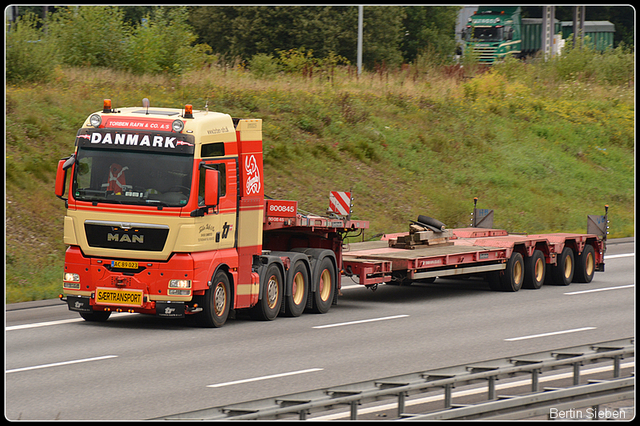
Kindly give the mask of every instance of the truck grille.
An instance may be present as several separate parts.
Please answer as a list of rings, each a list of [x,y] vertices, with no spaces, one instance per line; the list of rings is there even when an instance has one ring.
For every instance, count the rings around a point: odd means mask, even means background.
[[[495,58],[495,54],[498,48],[494,47],[484,47],[474,46],[473,52],[477,55],[479,62],[493,62]]]
[[[94,247],[127,250],[158,251],[162,251],[166,242],[169,230],[169,226],[148,224],[139,224],[97,221],[86,221],[84,225],[87,239],[89,246]]]

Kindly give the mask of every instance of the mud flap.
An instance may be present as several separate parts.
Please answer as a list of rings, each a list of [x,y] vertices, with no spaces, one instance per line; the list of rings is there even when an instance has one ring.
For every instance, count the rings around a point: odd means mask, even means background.
[[[67,295],[66,297],[69,310],[79,312],[93,312],[93,308],[90,304],[90,297],[83,296]]]
[[[156,303],[156,314],[161,317],[178,318],[184,318],[185,314],[185,306],[184,302],[158,301]]]

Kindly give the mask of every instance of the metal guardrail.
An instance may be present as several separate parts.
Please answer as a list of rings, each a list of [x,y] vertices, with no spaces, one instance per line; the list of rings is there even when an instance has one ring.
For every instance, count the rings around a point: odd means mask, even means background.
[[[514,396],[507,399],[493,401],[461,407],[457,407],[432,413],[414,415],[402,414],[402,420],[475,420],[479,419],[488,420],[514,420],[549,414],[551,409],[564,410],[586,406],[590,407],[621,400],[634,398],[635,378],[621,378],[581,385],[564,389],[559,389],[522,396]],[[581,405],[580,405],[580,401],[587,401]]]
[[[444,389],[444,408],[451,413],[463,414],[465,408],[452,408],[452,387],[481,382],[487,382],[487,401],[497,400],[495,383],[497,379],[526,374],[531,375],[531,392],[543,395],[577,398],[574,393],[584,391],[588,394],[598,388],[603,394],[597,397],[610,397],[614,393],[627,395],[630,379],[612,380],[602,384],[579,386],[581,365],[612,360],[614,379],[620,378],[620,362],[623,358],[634,354],[634,338],[622,339],[534,353],[427,371],[334,387],[215,407],[166,416],[155,419],[174,420],[241,420],[290,418],[293,414],[303,421],[311,413],[326,411],[344,405],[349,406],[351,420],[357,419],[358,405],[381,400],[396,398],[398,418],[404,416],[405,402],[406,397],[439,389]],[[539,393],[539,375],[546,371],[555,370],[573,366],[573,387],[564,390],[566,394]],[[523,399],[512,398],[508,402],[498,401],[493,407],[508,406],[508,410],[515,410],[513,404],[525,407],[540,396],[529,395]],[[467,411],[482,410],[478,408],[467,408]],[[611,391],[610,386],[623,391]],[[556,398],[557,404],[564,403]],[[432,413],[425,416],[439,414]]]

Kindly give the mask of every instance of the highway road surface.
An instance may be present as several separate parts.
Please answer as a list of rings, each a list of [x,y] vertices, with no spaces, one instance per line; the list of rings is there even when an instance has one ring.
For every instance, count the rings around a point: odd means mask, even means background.
[[[106,323],[87,323],[58,300],[21,303],[5,306],[5,417],[11,420],[127,420],[148,419],[220,405],[509,356],[635,336],[635,256],[633,239],[610,240],[605,258],[607,272],[597,273],[592,283],[550,286],[513,293],[492,292],[482,280],[437,280],[432,284],[417,284],[407,287],[382,285],[374,292],[343,278],[343,295],[327,314],[305,314],[297,318],[279,318],[271,322],[258,322],[239,314],[220,329],[191,328],[184,320],[173,320],[135,314],[113,314]]]

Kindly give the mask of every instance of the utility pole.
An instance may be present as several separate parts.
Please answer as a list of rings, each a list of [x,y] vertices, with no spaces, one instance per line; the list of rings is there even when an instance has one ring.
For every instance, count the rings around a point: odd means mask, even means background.
[[[582,41],[584,37],[584,23],[586,6],[573,6],[573,47],[576,48],[579,38],[580,42],[580,46],[582,46]]]
[[[363,27],[363,5],[358,6],[358,29],[357,52],[357,75],[359,76],[362,71],[362,49]]]
[[[554,55],[553,54],[552,45],[554,40],[555,26],[555,6],[544,6],[543,9],[542,34],[542,44],[545,60]]]

